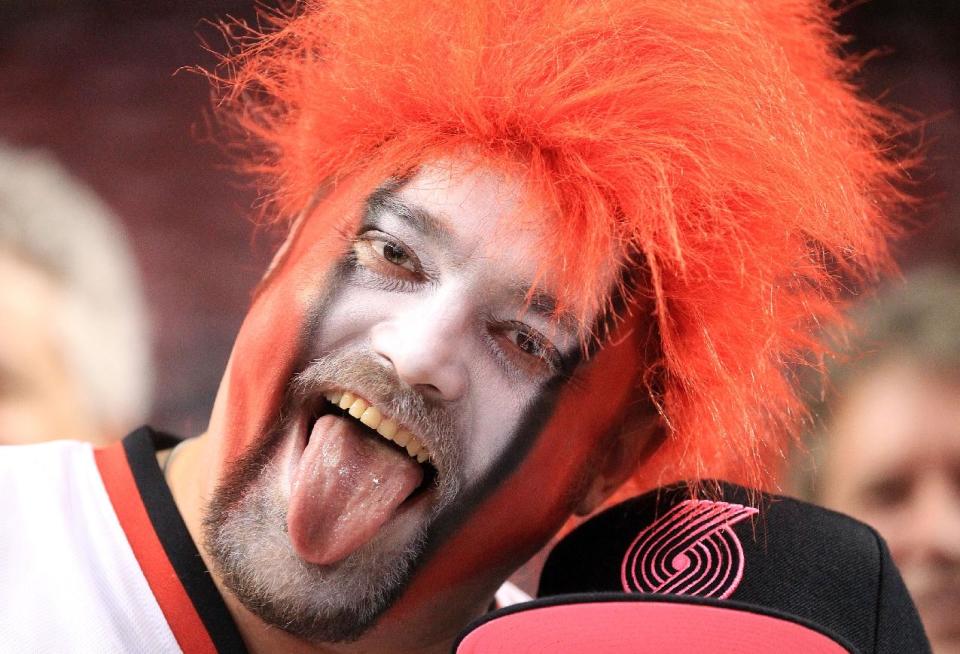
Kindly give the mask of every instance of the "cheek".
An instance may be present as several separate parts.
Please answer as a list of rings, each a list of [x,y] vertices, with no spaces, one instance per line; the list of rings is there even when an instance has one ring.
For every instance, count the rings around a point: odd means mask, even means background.
[[[227,459],[236,458],[269,429],[279,407],[299,353],[302,336],[306,331],[307,309],[289,279],[284,279],[285,271],[280,270],[269,289],[261,293],[250,310],[241,328],[231,357],[226,422]]]
[[[471,388],[474,399],[465,405],[473,407],[469,419],[470,426],[463,438],[463,475],[465,479],[480,479],[493,463],[503,456],[510,443],[510,439],[523,419],[525,407],[529,406],[532,392],[517,388],[509,383],[494,365],[488,361],[487,352],[478,346],[471,353]]]
[[[240,330],[230,359],[227,403],[224,419],[224,457],[228,460],[235,459],[260,439],[273,427],[290,380],[310,344],[307,341],[312,331],[311,321],[316,306],[333,276],[333,262],[341,258],[344,247],[342,228],[333,228],[330,217],[324,214],[308,220],[292,241],[285,257],[273,272],[251,307]]]
[[[313,355],[344,348],[351,348],[367,342],[370,331],[377,322],[386,319],[386,308],[396,306],[396,298],[382,292],[360,287],[345,278],[336,283],[328,301],[324,305],[318,331],[318,342],[313,345]]]
[[[498,581],[535,552],[569,517],[575,500],[574,491],[580,488],[590,460],[609,432],[622,417],[623,410],[633,393],[632,384],[637,367],[637,348],[631,339],[623,339],[620,346],[607,348],[598,355],[573,389],[570,385],[561,390],[551,415],[529,450],[517,462],[499,461],[511,469],[502,481],[485,490],[485,498],[464,515],[460,527],[449,533],[411,586],[411,598],[424,597],[438,588],[454,589],[479,577],[488,576]]]

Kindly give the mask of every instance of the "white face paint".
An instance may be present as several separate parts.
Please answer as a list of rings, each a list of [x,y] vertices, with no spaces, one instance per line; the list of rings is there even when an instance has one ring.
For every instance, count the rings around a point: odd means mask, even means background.
[[[559,329],[549,311],[550,301],[541,294],[528,311],[526,293],[539,271],[540,236],[527,228],[507,228],[521,200],[517,181],[488,170],[472,170],[468,176],[451,164],[428,166],[399,190],[374,199],[354,247],[355,271],[323,316],[322,337],[325,351],[343,348],[369,350],[403,382],[429,399],[454,407],[461,431],[458,438],[464,479],[476,478],[505,446],[524,409],[547,381],[560,372],[563,356],[576,349],[578,339],[571,329]]]
[[[317,641],[352,639],[364,632],[400,593],[423,554],[435,519],[461,510],[460,499],[469,491],[475,499],[494,489],[487,476],[524,431],[531,407],[550,382],[567,373],[580,341],[570,319],[555,315],[540,252],[549,239],[541,221],[524,220],[522,213],[531,209],[518,179],[489,168],[455,163],[428,164],[404,184],[372,194],[352,246],[323,289],[304,283],[327,263],[312,260],[307,248],[276,269],[264,292],[271,297],[258,306],[290,306],[290,320],[303,320],[302,326],[286,332],[297,335],[305,352],[283,410],[268,420],[274,431],[245,450],[246,470],[232,469],[206,517],[207,541],[228,586],[259,616],[304,638]],[[425,446],[430,458],[422,465],[322,398],[352,393],[394,418]],[[521,502],[556,505],[580,481],[568,477],[545,489],[550,496],[518,498]],[[240,339],[232,357],[237,360],[251,345]],[[249,352],[246,361],[260,360],[264,352]],[[530,523],[531,533],[541,534],[545,526]],[[422,473],[428,483],[415,491]],[[254,338],[254,349],[268,347]]]

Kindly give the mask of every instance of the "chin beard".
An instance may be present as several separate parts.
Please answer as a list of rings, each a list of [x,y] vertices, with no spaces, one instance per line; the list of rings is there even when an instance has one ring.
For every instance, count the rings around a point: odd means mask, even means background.
[[[224,584],[246,608],[266,622],[310,643],[352,642],[369,630],[403,590],[424,550],[426,526],[399,552],[390,548],[379,548],[376,538],[333,566],[319,566],[305,562],[297,556],[287,535],[285,505],[276,491],[278,472],[274,453],[278,448],[274,443],[239,461],[228,476],[229,481],[220,485],[204,514],[204,546]]]
[[[295,378],[279,416],[284,416],[262,441],[229,466],[204,511],[203,527],[204,547],[227,588],[237,597],[246,608],[266,622],[311,643],[353,642],[369,630],[405,589],[415,569],[427,552],[428,534],[460,499],[459,452],[456,448],[454,421],[447,409],[430,405],[412,390],[404,388],[380,366],[354,354],[331,355],[313,362]],[[320,566],[303,561],[295,552],[287,532],[287,503],[280,490],[281,445],[289,439],[292,422],[312,389],[333,384],[335,379],[350,387],[371,389],[378,395],[391,399],[393,412],[420,432],[434,434],[435,455],[445,473],[437,481],[435,506],[423,523],[401,548],[385,542],[387,534],[379,534],[335,565]]]

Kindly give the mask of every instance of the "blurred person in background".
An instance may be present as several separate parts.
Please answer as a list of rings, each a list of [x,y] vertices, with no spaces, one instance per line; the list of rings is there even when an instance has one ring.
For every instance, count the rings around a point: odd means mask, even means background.
[[[105,445],[145,420],[150,403],[152,368],[147,316],[136,265],[119,222],[94,194],[44,153],[22,151],[0,144],[0,445],[66,438],[82,439]]]
[[[908,278],[907,283],[893,287],[852,314],[858,335],[850,347],[851,356],[830,372],[830,387],[816,410],[821,422],[809,440],[813,463],[796,466],[796,490],[810,499],[872,524],[888,542],[894,558],[915,601],[936,654],[960,653],[960,273],[930,268]]]

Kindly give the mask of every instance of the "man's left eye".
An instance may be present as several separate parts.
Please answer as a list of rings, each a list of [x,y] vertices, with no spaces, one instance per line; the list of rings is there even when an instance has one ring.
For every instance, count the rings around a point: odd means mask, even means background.
[[[514,344],[515,348],[527,356],[528,360],[533,359],[535,364],[546,365],[552,370],[558,370],[560,366],[560,355],[558,351],[548,339],[537,331],[526,325],[518,324],[510,324],[503,332],[504,337]]]
[[[544,348],[542,341],[532,334],[528,332],[521,331],[517,331],[515,337],[515,341],[520,350],[534,356],[542,356]]]

